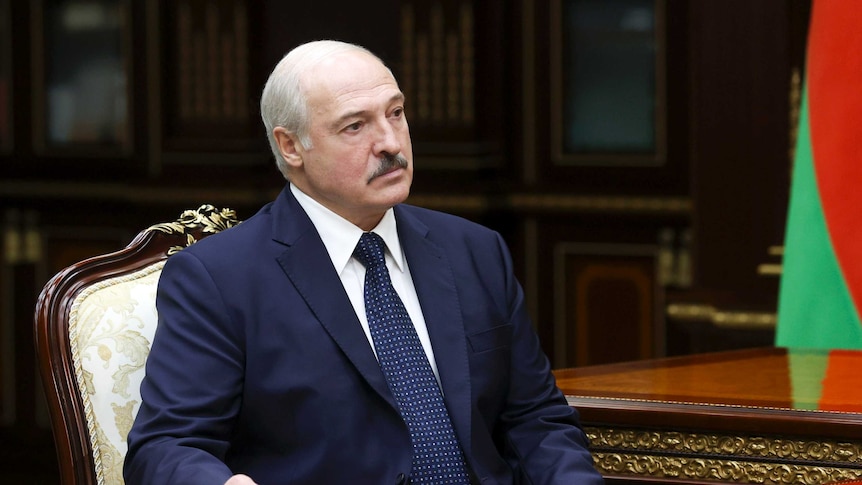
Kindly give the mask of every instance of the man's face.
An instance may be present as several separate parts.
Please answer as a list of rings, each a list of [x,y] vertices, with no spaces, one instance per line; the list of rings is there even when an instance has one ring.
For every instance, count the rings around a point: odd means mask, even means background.
[[[391,73],[376,58],[361,52],[352,52],[330,57],[303,76],[303,87],[307,95],[309,114],[308,132],[312,147],[304,147],[291,135],[296,156],[286,158],[291,167],[291,182],[326,207],[365,230],[373,229],[387,209],[407,198],[412,181],[412,146],[404,108],[404,97]],[[390,162],[396,158],[402,158],[402,164]]]

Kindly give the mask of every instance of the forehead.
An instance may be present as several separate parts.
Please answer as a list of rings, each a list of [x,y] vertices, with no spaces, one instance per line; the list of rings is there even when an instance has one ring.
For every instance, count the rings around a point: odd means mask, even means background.
[[[397,83],[389,70],[376,58],[366,53],[358,51],[342,53],[325,59],[310,69],[302,79],[303,89],[306,94],[308,105],[312,114],[321,114],[353,109],[369,108],[376,103],[387,103],[402,96]]]

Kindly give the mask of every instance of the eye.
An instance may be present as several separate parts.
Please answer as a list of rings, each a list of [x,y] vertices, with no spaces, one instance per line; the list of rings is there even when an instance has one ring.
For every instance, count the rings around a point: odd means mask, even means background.
[[[345,127],[345,131],[358,131],[362,126],[362,122],[355,122],[351,124],[350,124]]]
[[[403,116],[404,114],[404,109],[403,107],[400,107],[396,108],[392,111],[391,116],[395,118],[399,118]]]

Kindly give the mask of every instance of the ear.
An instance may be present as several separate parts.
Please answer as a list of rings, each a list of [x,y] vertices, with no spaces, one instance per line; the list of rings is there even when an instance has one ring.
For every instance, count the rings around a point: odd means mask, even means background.
[[[295,168],[302,165],[302,154],[303,148],[296,135],[279,126],[273,129],[273,134],[282,157],[290,168]]]

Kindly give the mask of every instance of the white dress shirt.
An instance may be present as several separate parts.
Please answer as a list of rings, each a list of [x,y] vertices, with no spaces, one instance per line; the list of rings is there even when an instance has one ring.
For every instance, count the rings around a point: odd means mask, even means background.
[[[358,261],[352,255],[364,231],[299,190],[296,186],[290,183],[290,190],[311,220],[321,238],[369,342],[374,351],[374,346],[365,310],[364,289],[365,267]],[[380,236],[386,244],[385,259],[393,286],[401,299],[415,328],[433,371],[439,383],[439,376],[427,328],[406,258],[401,248],[393,209],[390,208],[376,227],[372,231]]]

